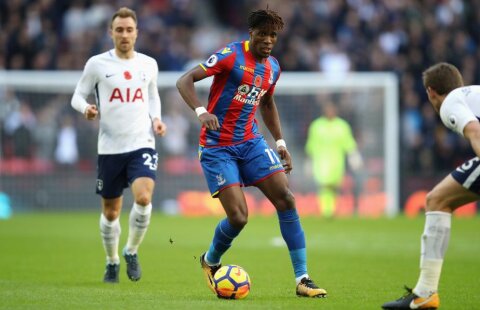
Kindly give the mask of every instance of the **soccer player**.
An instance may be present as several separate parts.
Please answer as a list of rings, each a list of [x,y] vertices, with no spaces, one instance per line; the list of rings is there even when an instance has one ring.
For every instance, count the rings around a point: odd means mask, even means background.
[[[420,274],[417,284],[413,289],[407,288],[407,294],[395,301],[383,304],[383,309],[438,309],[439,303],[438,286],[442,267],[450,236],[452,212],[463,205],[480,200],[480,129],[478,104],[480,100],[480,85],[464,86],[462,76],[456,67],[447,63],[439,63],[432,66],[423,72],[423,82],[428,98],[434,109],[440,116],[441,120],[446,127],[466,138],[470,143],[476,156],[466,161],[447,176],[428,193],[426,200],[426,218],[424,231],[421,238]]]
[[[336,200],[345,172],[345,159],[346,157],[352,171],[358,171],[363,165],[361,156],[357,149],[357,145],[352,133],[350,125],[343,119],[337,116],[337,108],[332,101],[326,101],[323,105],[323,115],[312,122],[309,127],[305,149],[306,154],[311,158],[313,166],[313,175],[316,182],[319,187],[318,196],[318,202],[321,209],[321,214],[325,217],[330,218],[334,216],[336,205]]]
[[[214,291],[212,277],[221,266],[220,259],[247,223],[248,217],[248,207],[241,187],[252,185],[260,189],[276,208],[282,235],[288,247],[296,279],[296,294],[300,296],[315,297],[326,297],[326,291],[316,286],[307,273],[306,254],[304,233],[296,210],[294,197],[289,188],[286,174],[292,170],[292,161],[283,138],[278,114],[273,96],[276,83],[280,75],[280,68],[276,59],[270,55],[277,40],[278,33],[283,27],[283,20],[276,12],[267,9],[251,12],[248,18],[250,40],[228,44],[209,57],[205,62],[185,73],[177,82],[178,90],[186,102],[196,113],[202,125],[200,136],[199,157],[212,197],[219,198],[227,217],[219,222],[215,230],[212,242],[207,252],[201,255],[200,261],[206,276],[209,287]],[[258,106],[263,119],[268,129],[276,141],[277,151],[284,162],[283,166],[275,151],[270,148],[258,130],[255,114]],[[213,74],[214,78],[210,91],[207,109],[202,105],[195,91],[194,83]]]
[[[123,201],[123,189],[131,185],[134,201],[129,217],[129,229],[128,240],[122,252],[127,264],[127,274],[130,280],[137,281],[141,278],[141,269],[138,261],[137,250],[144,237],[150,221],[152,206],[151,201],[156,174],[158,155],[155,149],[155,135],[163,136],[166,132],[166,127],[161,118],[161,104],[157,87],[158,66],[154,59],[135,51],[134,47],[138,32],[136,12],[123,6],[112,16],[109,33],[114,43],[114,48],[108,51],[90,58],[86,64],[71,101],[72,106],[89,120],[93,120],[100,115],[96,192],[101,196],[102,212],[100,219],[100,229],[107,260],[104,282],[111,283],[118,283],[120,263],[118,252],[119,239],[121,230],[119,219]],[[90,104],[85,100],[93,91],[95,95],[97,104]]]

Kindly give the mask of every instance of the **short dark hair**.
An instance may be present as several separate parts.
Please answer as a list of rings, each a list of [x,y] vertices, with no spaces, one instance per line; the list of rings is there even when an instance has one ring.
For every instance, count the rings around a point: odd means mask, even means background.
[[[137,17],[135,11],[132,10],[126,7],[122,7],[116,11],[112,17],[110,23],[110,27],[111,29],[114,20],[118,17],[122,18],[126,18],[131,17],[134,21],[136,25],[137,23]]]
[[[248,25],[249,29],[259,28],[266,26],[271,26],[278,31],[283,29],[284,23],[281,17],[274,11],[270,10],[268,9],[263,9],[254,11],[249,14],[248,19]]]
[[[459,70],[453,65],[445,62],[441,62],[430,67],[423,72],[422,76],[424,87],[427,88],[429,87],[434,90],[437,94],[441,95],[445,95],[449,93],[453,90],[464,85],[463,79],[461,74]]]

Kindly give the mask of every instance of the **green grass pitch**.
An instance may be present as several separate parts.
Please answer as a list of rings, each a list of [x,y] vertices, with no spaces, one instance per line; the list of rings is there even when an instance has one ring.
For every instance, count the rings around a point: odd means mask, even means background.
[[[403,294],[403,284],[415,285],[418,275],[420,237],[424,220],[423,216],[413,220],[400,217],[393,219],[343,219],[327,220],[311,217],[301,218],[306,233],[309,274],[322,287],[326,288],[329,294],[327,299],[309,299],[296,297],[292,270],[287,249],[281,242],[278,224],[275,217],[252,217],[245,229],[224,257],[222,262],[238,264],[247,270],[253,282],[249,296],[242,300],[219,300],[206,287],[197,257],[207,249],[215,226],[220,218],[187,218],[154,214],[149,230],[139,252],[143,273],[141,281],[135,283],[127,280],[123,259],[119,285],[103,284],[104,256],[98,227],[99,212],[91,213],[38,213],[16,214],[9,220],[0,222],[0,309],[247,309],[379,309],[382,303],[396,298]],[[467,219],[453,218],[452,234],[440,284],[441,309],[480,309],[480,303],[480,231],[480,217]],[[122,227],[121,248],[126,240],[128,213],[121,216]]]

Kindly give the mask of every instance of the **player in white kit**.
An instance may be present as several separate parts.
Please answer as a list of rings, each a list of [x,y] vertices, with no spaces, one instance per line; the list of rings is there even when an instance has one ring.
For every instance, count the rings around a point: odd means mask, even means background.
[[[452,212],[463,205],[480,200],[480,85],[463,86],[463,78],[456,67],[447,63],[438,63],[423,72],[423,81],[429,99],[434,109],[439,113],[441,120],[446,127],[466,138],[470,143],[476,156],[466,161],[438,184],[428,193],[426,201],[426,219],[424,231],[421,238],[420,277],[414,289],[407,289],[407,293],[398,300],[383,304],[383,309],[436,309],[440,306],[438,291],[438,286],[444,257],[450,237],[451,221]]]
[[[118,253],[119,238],[121,230],[119,220],[123,199],[123,189],[131,185],[134,201],[129,217],[128,241],[122,252],[127,264],[127,274],[130,280],[137,281],[141,278],[141,270],[138,260],[137,251],[149,225],[152,207],[151,200],[154,188],[158,156],[155,150],[155,135],[163,136],[166,132],[166,126],[161,119],[161,104],[157,87],[158,66],[154,59],[135,51],[134,47],[138,32],[136,13],[125,7],[119,9],[112,17],[109,32],[114,44],[114,49],[92,57],[87,61],[81,78],[77,85],[71,102],[72,106],[89,120],[93,120],[99,115],[100,123],[98,142],[98,155],[96,191],[102,198],[102,213],[100,219],[100,229],[107,260],[104,282],[111,283],[119,282],[120,259]],[[97,104],[90,104],[85,100],[93,92]]]

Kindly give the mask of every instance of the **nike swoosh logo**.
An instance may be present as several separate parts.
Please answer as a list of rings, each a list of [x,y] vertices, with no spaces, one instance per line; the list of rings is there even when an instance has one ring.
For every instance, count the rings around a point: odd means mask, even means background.
[[[105,77],[108,78],[113,76],[116,74],[106,74]]]
[[[430,303],[430,298],[428,298],[423,300],[421,299],[423,298],[419,298],[412,300],[409,306],[410,306],[410,309],[420,309],[418,308],[428,303],[429,301]],[[415,300],[419,300],[418,299],[422,300],[422,301],[418,303],[415,303]]]

